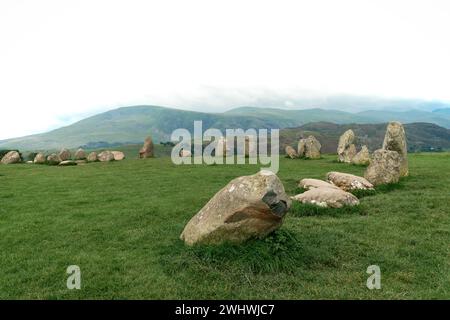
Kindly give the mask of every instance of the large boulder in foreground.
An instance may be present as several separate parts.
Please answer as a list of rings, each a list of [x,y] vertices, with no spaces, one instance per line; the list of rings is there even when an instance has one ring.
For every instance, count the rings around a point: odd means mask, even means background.
[[[399,154],[400,158],[400,176],[408,176],[409,172],[408,166],[407,149],[406,136],[405,131],[403,125],[399,122],[394,121],[388,124],[385,136],[383,143],[382,149],[393,151],[395,151]]]
[[[104,151],[100,153],[99,153],[97,157],[100,162],[105,162],[114,161],[114,154],[110,151]]]
[[[354,130],[349,129],[340,137],[337,150],[338,157],[338,161],[341,162],[350,163],[357,152],[356,153],[356,148],[354,144],[355,140],[355,135],[353,131]]]
[[[364,145],[358,153],[351,159],[351,163],[359,165],[368,165],[370,162],[370,153],[367,147],[367,146]]]
[[[74,157],[76,161],[77,160],[85,160],[87,156],[86,155],[85,151],[81,148],[79,148],[75,153]]]
[[[329,172],[326,179],[336,186],[345,191],[358,190],[373,190],[374,185],[364,178],[352,174],[337,172]]]
[[[364,176],[367,180],[375,186],[383,184],[395,183],[399,181],[400,173],[400,155],[395,151],[391,151],[383,149],[379,149],[373,153],[370,165],[366,169]]]
[[[152,138],[149,136],[145,139],[143,147],[140,149],[139,154],[139,158],[149,158],[153,157],[153,147],[154,149]]]
[[[217,244],[225,242],[240,243],[252,238],[262,238],[281,226],[284,217],[290,206],[291,202],[285,192],[283,185],[277,176],[270,171],[263,170],[255,175],[239,177],[233,180],[213,196],[210,200],[186,225],[180,237],[187,245],[202,244]]]
[[[354,206],[359,204],[359,199],[350,193],[337,188],[337,189],[326,187],[320,187],[318,188],[313,188],[303,193],[297,195],[291,198],[292,200],[296,201],[300,201],[301,203],[308,204],[316,205],[321,207],[340,208],[344,206]]]
[[[62,149],[58,155],[62,162],[63,161],[70,160],[71,158],[71,154],[69,150],[65,148],[63,149]]]
[[[317,179],[305,178],[300,181],[298,185],[301,188],[308,190],[315,188],[326,187],[330,188],[339,189],[338,187],[328,182],[321,180]]]
[[[34,163],[37,164],[45,164],[46,162],[46,156],[42,153],[37,153],[34,159]]]
[[[111,151],[114,157],[115,162],[116,161],[120,161],[124,159],[125,159],[125,154],[123,152],[119,151]]]
[[[289,146],[286,146],[285,150],[286,156],[292,159],[294,159],[298,157],[297,152],[296,153],[295,149],[288,145]]]
[[[15,151],[8,151],[10,152],[6,153],[1,160],[1,163],[4,164],[9,164],[20,163],[22,160],[20,155],[19,152]]]

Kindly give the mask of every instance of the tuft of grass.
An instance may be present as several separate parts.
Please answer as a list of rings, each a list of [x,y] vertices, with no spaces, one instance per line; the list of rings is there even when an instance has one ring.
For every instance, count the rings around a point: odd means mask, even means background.
[[[405,188],[404,184],[403,184],[400,182],[396,183],[394,183],[379,185],[375,187],[376,192],[384,193],[388,193],[392,191],[399,190],[401,190]]]
[[[315,216],[329,216],[354,215],[356,214],[361,215],[367,215],[366,211],[362,205],[354,206],[344,206],[340,208],[321,207],[316,205],[302,203],[298,201],[293,201],[290,209],[288,213],[296,217]]]
[[[190,247],[179,242],[164,249],[161,262],[169,276],[187,268],[196,269],[198,273],[203,269],[218,269],[222,271],[226,271],[241,272],[253,274],[289,273],[290,274],[294,273],[302,256],[303,248],[293,232],[284,229],[280,229],[275,231],[263,239],[253,239],[241,244],[226,243],[219,245],[197,245]]]
[[[303,193],[309,190],[298,186],[293,190],[293,194],[296,195]]]
[[[350,193],[351,193],[359,199],[369,196],[373,196],[377,194],[377,190],[373,189],[374,190],[366,189],[355,189],[350,191]]]

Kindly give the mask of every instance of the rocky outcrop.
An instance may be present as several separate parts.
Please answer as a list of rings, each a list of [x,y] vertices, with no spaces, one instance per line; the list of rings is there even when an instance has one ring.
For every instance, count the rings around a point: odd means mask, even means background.
[[[233,180],[217,193],[213,197],[187,224],[180,237],[187,245],[200,244],[217,244],[227,242],[240,243],[252,238],[260,238],[265,236],[281,226],[284,216],[288,210],[291,202],[285,192],[283,185],[277,176],[269,171],[263,170],[255,175],[239,177]]]

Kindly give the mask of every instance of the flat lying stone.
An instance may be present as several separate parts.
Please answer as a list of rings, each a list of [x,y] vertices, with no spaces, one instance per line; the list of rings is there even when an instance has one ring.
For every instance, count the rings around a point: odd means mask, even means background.
[[[301,203],[308,204],[316,205],[321,207],[340,208],[344,206],[354,206],[360,203],[358,199],[352,194],[343,190],[326,187],[320,187],[318,188],[314,188],[303,193],[290,198],[295,201],[300,201]]]

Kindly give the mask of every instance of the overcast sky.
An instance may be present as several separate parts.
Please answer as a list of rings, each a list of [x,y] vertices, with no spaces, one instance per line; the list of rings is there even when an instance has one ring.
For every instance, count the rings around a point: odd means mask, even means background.
[[[295,1],[233,0],[175,1],[53,0],[0,0],[0,139],[41,132],[114,107],[145,103],[208,111],[218,111],[242,105],[251,105],[258,96],[272,92],[286,97],[287,107],[290,97],[301,94],[338,93],[431,99],[450,101],[450,1],[413,0]]]

